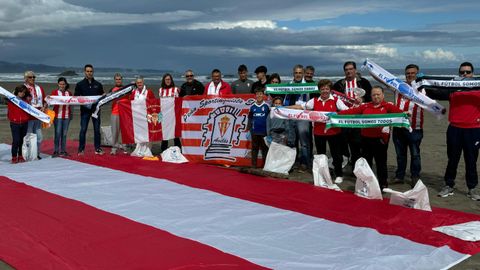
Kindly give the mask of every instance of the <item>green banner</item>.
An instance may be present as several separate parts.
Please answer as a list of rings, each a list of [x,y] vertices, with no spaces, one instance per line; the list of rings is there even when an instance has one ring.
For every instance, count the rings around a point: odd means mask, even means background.
[[[266,87],[266,94],[300,94],[313,93],[317,93],[319,92],[318,87],[316,83],[290,83],[286,84],[267,84]]]
[[[397,127],[401,127],[410,128],[410,124],[408,116],[406,113],[393,113],[391,114],[380,114],[358,115],[330,115],[330,120],[326,123],[326,128],[338,127],[347,128],[371,128],[388,126]]]

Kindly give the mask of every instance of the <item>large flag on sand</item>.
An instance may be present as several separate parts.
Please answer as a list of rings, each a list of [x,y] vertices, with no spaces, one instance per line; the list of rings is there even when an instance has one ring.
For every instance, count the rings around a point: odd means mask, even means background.
[[[140,143],[167,140],[180,137],[181,129],[180,120],[181,98],[163,98],[161,99],[137,100],[123,100],[119,102],[119,112],[122,138],[122,142],[126,144]]]
[[[40,161],[8,165],[10,146],[0,144],[0,162],[3,170],[0,180],[0,259],[18,269],[301,269],[446,269],[480,251],[480,243],[463,241],[431,230],[438,226],[455,224],[480,219],[477,215],[436,208],[428,212],[390,205],[387,200],[366,200],[348,192],[341,193],[298,182],[282,181],[249,175],[204,164],[175,164],[147,161],[120,154],[114,157],[90,155],[51,159],[46,157]]]
[[[251,166],[251,144],[249,138],[249,132],[247,131],[248,115],[250,108],[255,102],[253,95],[233,95],[218,97],[192,96],[185,97],[183,101],[181,114],[182,128],[182,147],[183,155],[189,160],[195,162],[201,162],[217,164],[228,164],[240,166]]]

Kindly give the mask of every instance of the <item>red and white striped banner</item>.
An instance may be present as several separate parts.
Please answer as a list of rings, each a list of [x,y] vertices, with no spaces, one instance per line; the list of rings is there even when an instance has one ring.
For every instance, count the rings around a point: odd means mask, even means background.
[[[123,100],[119,102],[119,108],[120,122],[122,137],[122,143],[127,144],[161,141],[180,137],[181,129],[180,120],[181,98],[163,98],[161,99],[135,100]]]
[[[249,166],[251,162],[250,154],[251,150],[251,143],[247,136],[248,132],[246,130],[247,126],[249,109],[255,101],[253,95],[232,95],[225,97],[215,97],[193,96],[185,97],[183,101],[182,110],[182,120],[182,148],[183,154],[189,161],[242,166]]]

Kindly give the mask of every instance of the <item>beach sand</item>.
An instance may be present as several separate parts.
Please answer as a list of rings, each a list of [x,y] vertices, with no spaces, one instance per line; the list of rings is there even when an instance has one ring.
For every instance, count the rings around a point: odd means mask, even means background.
[[[433,207],[440,207],[478,214],[480,213],[480,203],[472,200],[466,197],[467,190],[465,182],[465,168],[463,159],[461,159],[458,170],[456,182],[456,191],[454,195],[446,198],[441,198],[437,197],[437,193],[444,185],[443,175],[447,164],[446,147],[446,132],[448,124],[448,116],[446,115],[441,119],[436,119],[430,112],[425,112],[424,135],[421,146],[422,170],[421,175],[421,179],[428,188],[430,198],[430,202]],[[70,125],[68,137],[69,140],[78,140],[78,136],[80,127],[79,122],[79,110],[77,107],[74,111],[73,120]],[[349,164],[344,171],[345,176],[343,183],[339,185],[342,190],[354,191],[355,178],[351,172],[352,168]],[[480,269],[480,255],[475,255],[451,269]],[[396,158],[393,142],[390,142],[388,152],[388,161],[389,179],[393,179],[396,166]],[[6,119],[0,122],[0,143],[11,143],[11,137],[9,123]],[[293,180],[313,184],[313,179],[311,173],[300,173],[295,171],[287,178]],[[101,109],[102,126],[109,126],[111,105],[107,105]],[[408,184],[391,184],[390,188],[400,191],[405,191],[411,188]],[[56,88],[56,84],[39,83],[48,94]],[[22,83],[8,82],[6,83],[0,83],[2,87],[9,90],[13,90],[15,86]],[[53,139],[53,127],[42,131],[45,139]],[[87,133],[87,143],[93,143],[93,128],[91,123]],[[152,148],[153,154],[159,154],[160,150],[160,143],[155,143]],[[147,87],[153,91],[158,96],[158,85],[150,85],[146,82]],[[391,92],[386,89],[386,100],[390,101],[394,100]],[[406,176],[406,182],[409,183],[409,164],[408,162]],[[109,90],[113,85],[104,85],[104,89]],[[440,103],[448,109],[448,102],[442,102]],[[71,85],[71,91],[74,91],[75,85]]]

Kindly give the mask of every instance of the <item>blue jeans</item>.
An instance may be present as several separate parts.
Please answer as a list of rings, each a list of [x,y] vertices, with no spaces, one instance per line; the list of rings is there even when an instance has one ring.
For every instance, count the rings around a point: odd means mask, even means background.
[[[414,130],[410,133],[407,129],[403,128],[393,128],[393,133],[392,137],[395,148],[397,160],[397,169],[395,174],[397,179],[404,180],[407,164],[407,147],[410,151],[410,173],[412,178],[419,178],[421,170],[421,164],[420,145],[423,138],[423,130]]]
[[[480,128],[460,128],[449,125],[447,132],[447,148],[448,164],[446,169],[444,178],[447,186],[454,187],[458,164],[463,150],[466,171],[465,178],[468,189],[472,189],[476,187],[478,183],[477,165],[476,167],[480,145]]]
[[[66,152],[66,146],[67,134],[70,120],[69,118],[65,119],[54,118],[54,123],[55,132],[54,143],[54,152],[59,153],[59,147],[61,150],[61,152]]]
[[[78,150],[79,152],[84,151],[86,142],[86,133],[87,131],[90,118],[92,118],[93,125],[94,131],[94,143],[95,149],[99,149],[101,140],[100,128],[101,120],[100,122],[101,116],[99,112],[98,117],[99,118],[95,118],[91,117],[92,112],[81,112],[79,142],[79,146]]]
[[[311,140],[311,136],[312,136],[310,127],[312,122],[306,121],[289,121],[289,128],[293,129],[292,135],[296,138],[289,138],[288,142],[296,142],[298,138],[299,146],[300,164],[304,164],[308,167],[311,167],[312,160],[311,159],[311,148],[310,144]]]
[[[38,154],[40,154],[41,150],[41,143],[43,139],[42,130],[42,123],[40,120],[34,119],[36,120],[29,120],[28,122],[27,133],[32,133],[37,135],[37,146]]]

